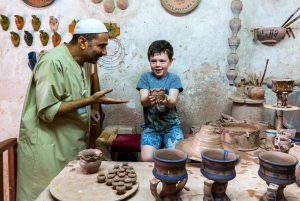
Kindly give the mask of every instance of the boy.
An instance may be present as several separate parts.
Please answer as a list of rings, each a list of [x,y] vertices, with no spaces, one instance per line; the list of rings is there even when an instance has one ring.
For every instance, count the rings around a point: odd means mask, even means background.
[[[142,74],[137,85],[136,89],[140,91],[140,100],[143,107],[144,115],[144,121],[142,125],[143,130],[141,140],[141,161],[153,162],[153,153],[160,148],[163,141],[166,148],[175,148],[175,145],[178,141],[183,140],[183,134],[180,128],[180,120],[175,107],[179,93],[183,91],[182,85],[179,76],[173,73],[168,72],[168,69],[171,65],[173,61],[173,47],[168,41],[162,40],[152,42],[148,49],[148,58],[152,72],[147,72]],[[156,100],[154,96],[151,95],[150,90],[154,88],[166,88],[165,100]]]

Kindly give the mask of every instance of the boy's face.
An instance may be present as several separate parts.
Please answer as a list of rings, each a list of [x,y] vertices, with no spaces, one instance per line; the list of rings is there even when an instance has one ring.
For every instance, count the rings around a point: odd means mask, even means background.
[[[171,61],[166,53],[156,53],[152,58],[150,55],[150,63],[151,69],[155,77],[159,78],[164,77],[167,73],[169,67],[171,66],[173,59]]]

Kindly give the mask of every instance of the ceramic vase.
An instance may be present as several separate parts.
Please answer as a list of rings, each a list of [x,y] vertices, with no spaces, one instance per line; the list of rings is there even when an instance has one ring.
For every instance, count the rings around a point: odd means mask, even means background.
[[[124,184],[124,182],[119,182],[116,187],[117,193],[118,194],[124,194],[126,192],[126,188]]]
[[[55,31],[54,33],[53,31],[52,39],[52,43],[54,47],[55,47],[60,44],[61,40],[61,38],[60,34],[59,34]]]
[[[58,28],[59,23],[58,19],[53,16],[50,16],[49,23],[50,28],[52,32],[56,32]]]
[[[165,100],[165,88],[160,88],[156,89],[150,89],[150,94],[156,98],[154,99],[161,100]]]
[[[99,183],[104,183],[106,179],[106,177],[104,172],[100,172],[97,177],[98,184]]]
[[[49,40],[49,36],[47,32],[45,32],[42,30],[38,31],[40,32],[40,40],[43,46],[46,46]]]
[[[82,151],[78,153],[78,155],[80,159],[80,166],[82,169],[83,173],[87,174],[91,174],[97,172],[101,164],[101,159],[102,153],[100,150],[96,149],[86,149]]]
[[[272,151],[278,151],[286,153],[288,153],[289,150],[291,146],[292,141],[289,138],[277,135],[279,137],[275,137],[274,140],[274,144],[272,148]]]
[[[228,182],[236,177],[235,166],[238,159],[236,154],[227,150],[217,149],[206,149],[201,152],[202,162],[200,170],[203,176],[207,178],[204,182],[204,196],[203,201],[210,201],[214,199],[217,200],[217,199],[222,200],[226,200],[230,201],[230,200],[226,193],[225,194]]]
[[[269,151],[265,151],[258,154],[259,162],[259,166],[258,175],[266,182],[268,186],[267,191],[260,199],[260,201],[286,201],[286,198],[284,196],[284,188],[289,185],[295,182],[295,168],[298,162],[297,158],[289,154],[284,153],[280,152]]]
[[[255,100],[263,100],[265,96],[265,91],[264,87],[258,86],[248,86],[247,89],[247,94],[250,99]]]
[[[300,188],[300,161],[299,163],[300,157],[300,142],[295,142],[297,143],[292,143],[292,147],[290,149],[288,153],[294,156],[298,159],[298,163],[296,167],[295,173],[296,181],[297,184]]]
[[[153,196],[158,200],[181,200],[180,194],[186,183],[188,179],[187,172],[185,166],[187,158],[188,157],[186,153],[180,150],[174,149],[161,149],[153,152],[154,163],[154,167],[151,173],[155,176],[150,182],[150,189]],[[162,183],[162,191],[158,194],[157,187],[160,182]]]
[[[124,184],[126,188],[126,190],[130,190],[131,189],[133,184],[132,183],[130,179],[128,178],[127,178],[124,180]]]

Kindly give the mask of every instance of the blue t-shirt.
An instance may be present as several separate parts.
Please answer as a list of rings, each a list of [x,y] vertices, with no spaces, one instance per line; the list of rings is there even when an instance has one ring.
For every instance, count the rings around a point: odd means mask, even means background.
[[[144,122],[145,126],[156,130],[157,131],[162,131],[171,127],[175,125],[179,125],[180,121],[179,117],[177,113],[176,107],[172,108],[160,107],[157,105],[152,105],[144,108]],[[157,88],[165,88],[168,96],[170,89],[178,89],[180,94],[183,90],[182,85],[179,76],[173,73],[168,72],[164,77],[160,78],[155,77],[152,72],[147,72],[142,74],[137,85],[136,89],[138,90],[142,89],[146,89],[150,91],[150,89]]]

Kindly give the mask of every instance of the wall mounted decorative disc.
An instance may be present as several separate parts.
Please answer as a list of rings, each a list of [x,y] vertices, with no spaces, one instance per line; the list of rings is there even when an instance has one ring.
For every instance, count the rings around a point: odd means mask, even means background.
[[[161,3],[164,8],[169,12],[173,14],[182,15],[190,13],[193,10],[197,7],[201,0],[160,0]]]
[[[40,8],[40,7],[44,7],[49,5],[55,1],[53,0],[22,0],[23,2],[30,6]]]

